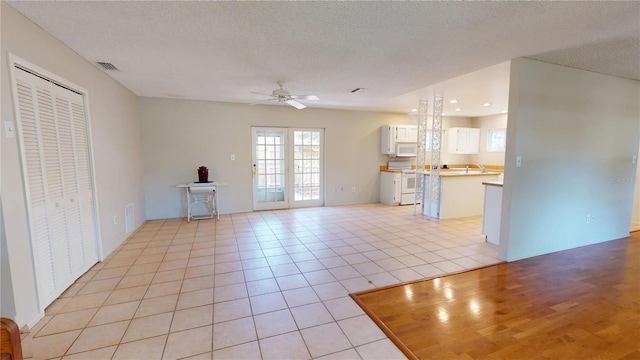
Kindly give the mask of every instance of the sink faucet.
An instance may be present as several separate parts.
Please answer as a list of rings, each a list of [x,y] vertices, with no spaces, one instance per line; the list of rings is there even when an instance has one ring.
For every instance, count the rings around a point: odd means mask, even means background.
[[[476,164],[477,167],[480,168],[483,173],[486,173],[487,172],[486,168],[482,165],[480,164]]]

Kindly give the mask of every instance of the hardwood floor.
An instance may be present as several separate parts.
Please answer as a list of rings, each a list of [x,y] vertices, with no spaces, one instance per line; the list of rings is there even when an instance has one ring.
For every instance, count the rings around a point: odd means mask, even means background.
[[[351,295],[409,358],[426,359],[640,359],[640,233],[634,233],[628,238],[579,248],[509,263],[505,263],[463,273]]]

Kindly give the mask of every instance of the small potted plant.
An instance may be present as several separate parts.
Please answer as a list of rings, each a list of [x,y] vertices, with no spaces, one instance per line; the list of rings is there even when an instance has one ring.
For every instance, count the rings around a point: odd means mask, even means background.
[[[197,169],[198,172],[199,183],[204,183],[208,182],[208,168],[205,166],[201,166]]]

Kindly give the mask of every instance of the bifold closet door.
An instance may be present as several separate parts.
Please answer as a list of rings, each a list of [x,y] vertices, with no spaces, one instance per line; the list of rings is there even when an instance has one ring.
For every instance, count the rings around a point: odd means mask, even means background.
[[[38,294],[41,309],[49,304],[97,261],[95,211],[91,178],[88,138],[83,97],[79,94],[16,67],[15,73],[18,108],[18,121],[20,133],[23,168],[28,205],[33,253],[38,285]]]

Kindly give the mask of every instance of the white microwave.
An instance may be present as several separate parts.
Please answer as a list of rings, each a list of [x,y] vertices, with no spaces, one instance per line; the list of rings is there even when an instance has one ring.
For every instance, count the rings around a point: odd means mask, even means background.
[[[417,155],[417,144],[415,143],[397,143],[396,146],[396,154],[395,152],[396,157],[416,157]]]

